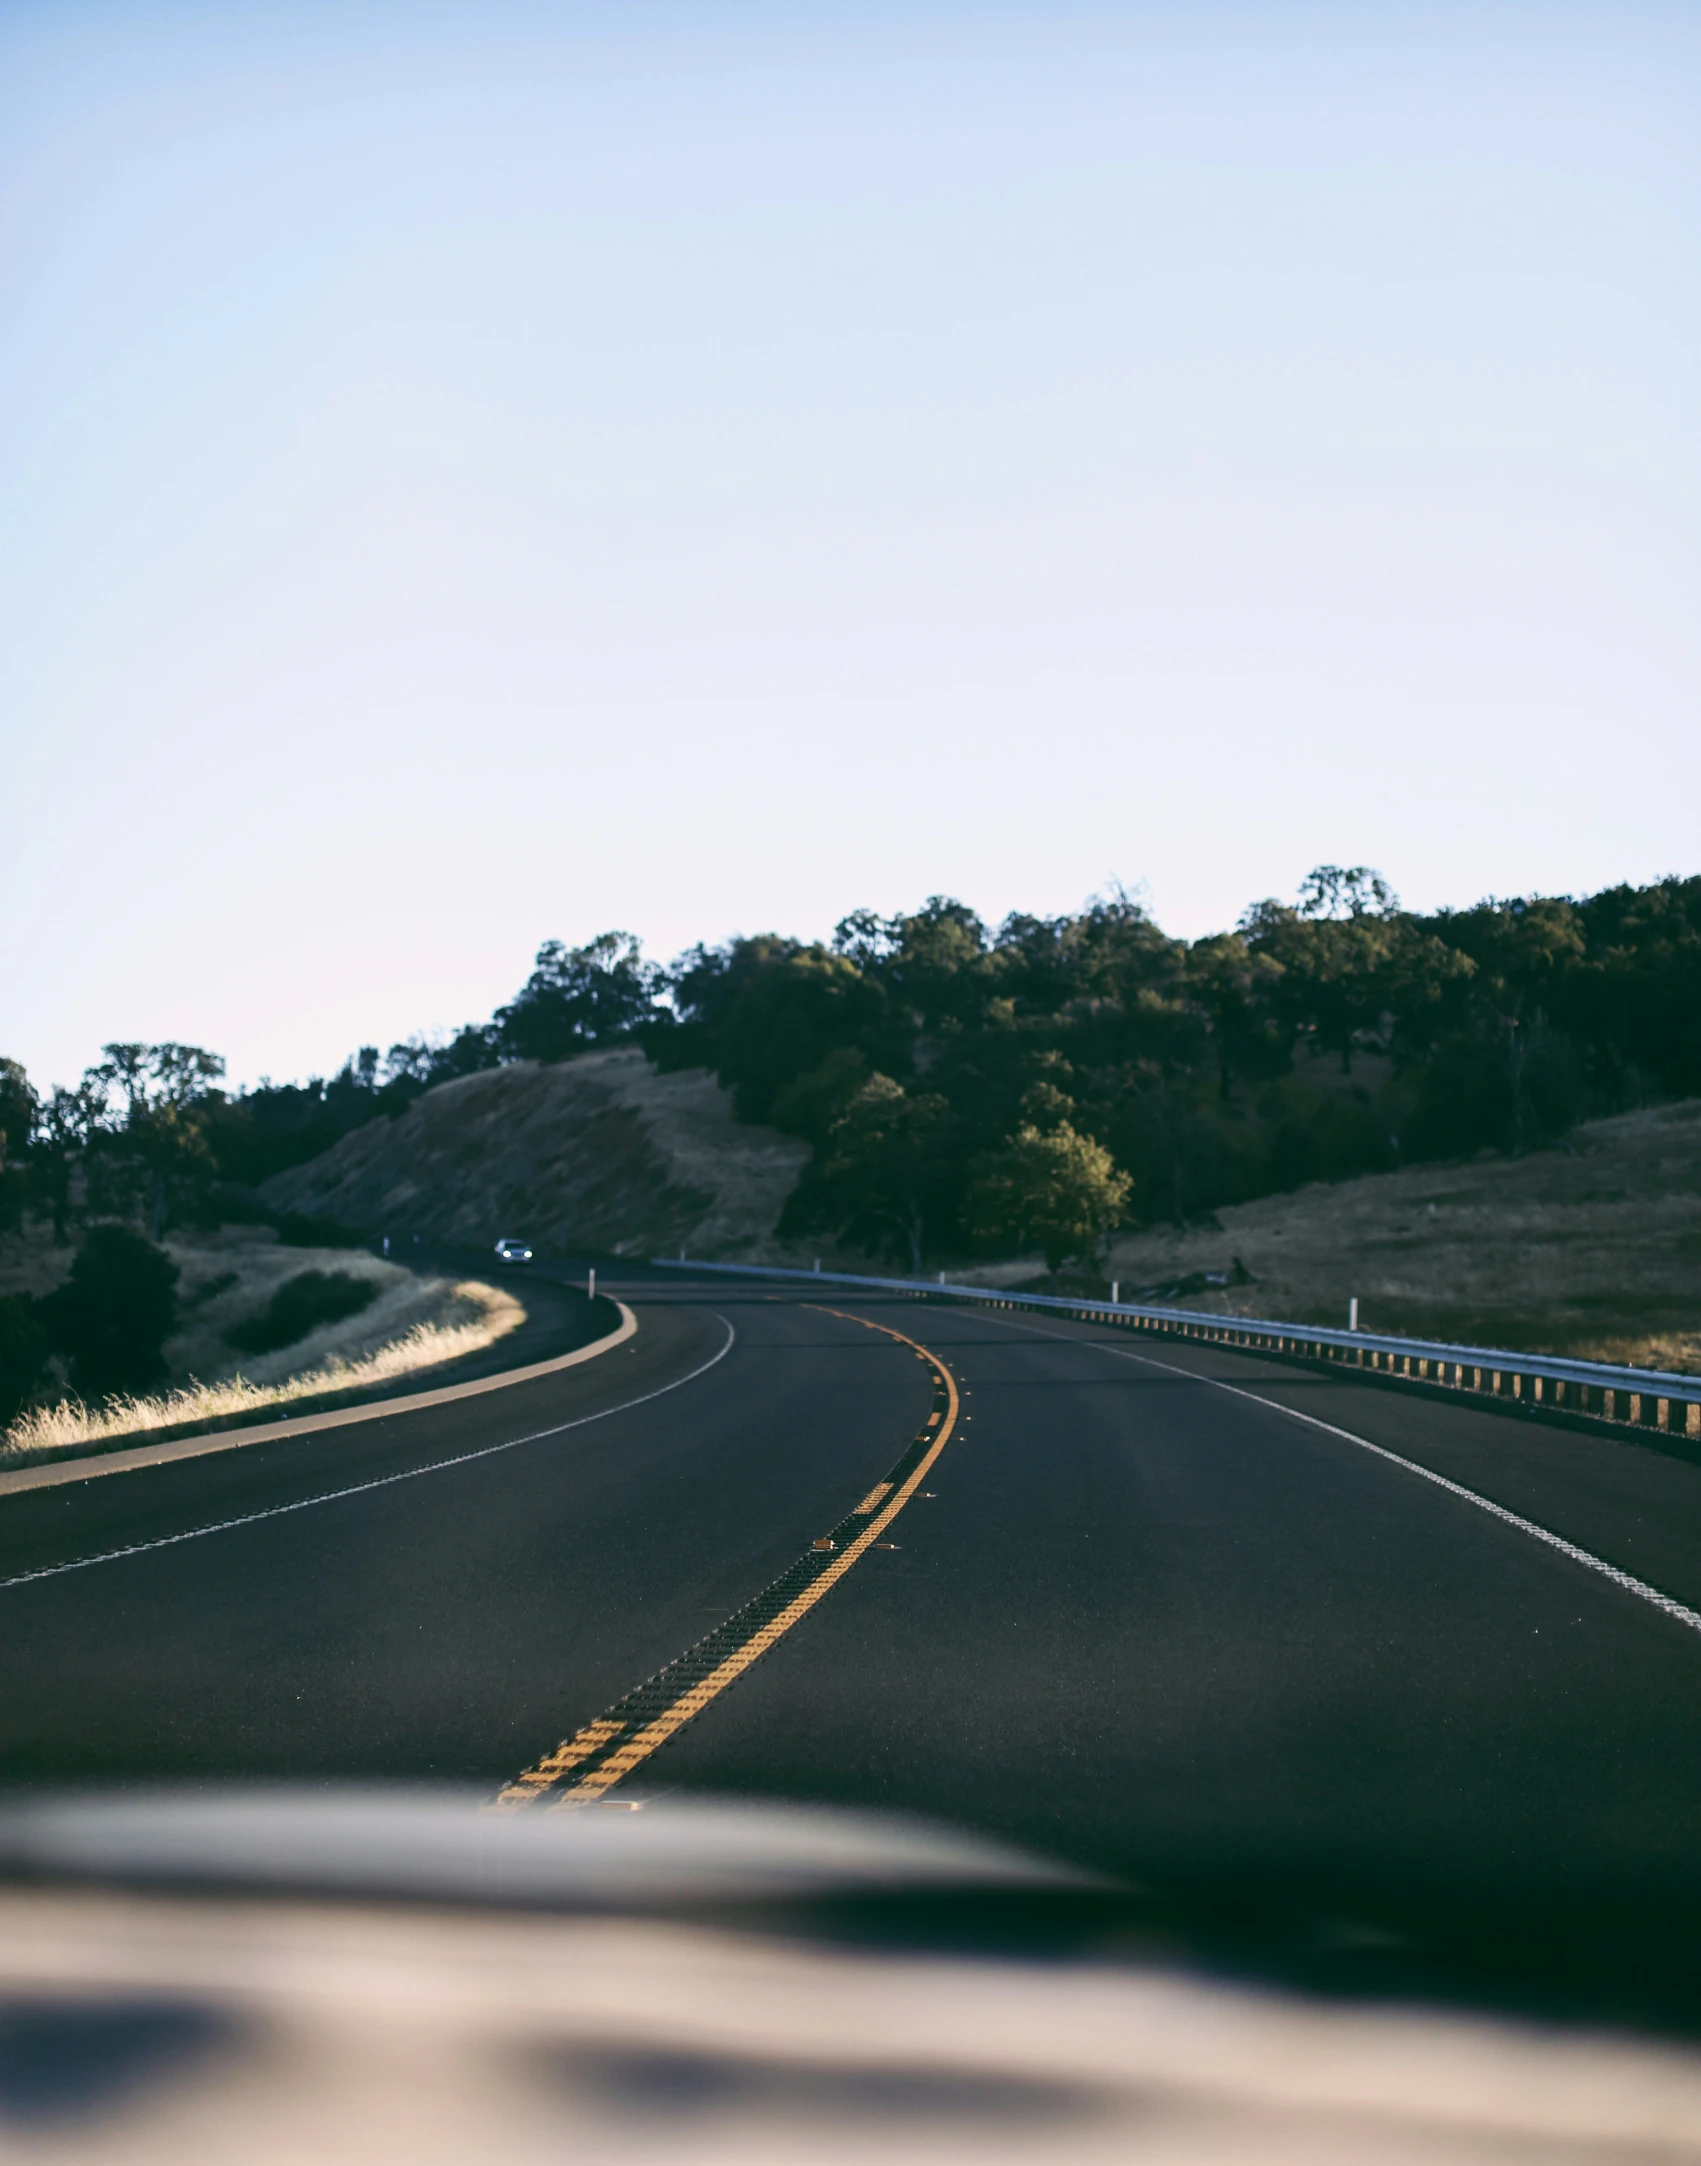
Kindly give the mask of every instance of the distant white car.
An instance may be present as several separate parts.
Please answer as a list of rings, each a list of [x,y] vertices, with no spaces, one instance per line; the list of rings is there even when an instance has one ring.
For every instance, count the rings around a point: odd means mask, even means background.
[[[496,1241],[494,1253],[499,1260],[506,1264],[521,1264],[530,1262],[533,1258],[533,1251],[526,1243],[518,1239],[505,1237]]]

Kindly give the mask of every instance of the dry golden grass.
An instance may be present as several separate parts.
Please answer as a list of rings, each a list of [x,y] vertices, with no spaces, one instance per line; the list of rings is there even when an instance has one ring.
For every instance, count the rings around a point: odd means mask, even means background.
[[[75,1398],[23,1413],[0,1436],[0,1457],[17,1458],[87,1442],[100,1442],[238,1416],[326,1394],[368,1387],[485,1350],[524,1320],[524,1310],[509,1294],[478,1282],[417,1281],[432,1290],[438,1314],[361,1353],[325,1353],[305,1366],[291,1366],[277,1381],[263,1382],[239,1371],[211,1384],[195,1380],[153,1396],[118,1397],[91,1409]],[[300,1346],[266,1358],[268,1366],[302,1363],[304,1357]]]
[[[165,1349],[168,1363],[178,1380],[190,1369],[203,1376],[230,1358],[222,1336],[232,1324],[264,1308],[274,1292],[287,1279],[307,1269],[342,1272],[373,1283],[381,1293],[419,1282],[408,1270],[358,1249],[311,1249],[283,1245],[268,1227],[238,1226],[186,1236],[173,1234],[162,1244],[178,1268],[179,1328]],[[49,1229],[38,1223],[0,1237],[0,1293],[23,1291],[42,1295],[62,1282],[70,1270],[80,1233],[65,1244],[54,1244]]]
[[[270,1383],[335,1353],[349,1359],[436,1315],[443,1301],[443,1281],[426,1279],[360,1250],[309,1250],[281,1245],[267,1229],[232,1229],[217,1238],[190,1243],[173,1240],[166,1245],[180,1268],[178,1328],[164,1349],[171,1383],[223,1381],[241,1370],[250,1382]],[[373,1303],[354,1316],[319,1329],[308,1338],[264,1357],[237,1357],[225,1337],[233,1326],[264,1310],[280,1286],[305,1269],[348,1275],[373,1288]]]
[[[280,1208],[333,1215],[351,1225],[423,1235],[431,1241],[485,1247],[501,1234],[516,1234],[557,1252],[613,1250],[632,1256],[670,1255],[684,1246],[697,1256],[738,1257],[767,1253],[782,1206],[810,1152],[798,1139],[734,1120],[730,1095],[703,1069],[661,1075],[636,1047],[619,1047],[545,1065],[522,1061],[438,1085],[397,1119],[369,1121],[316,1160],[273,1177],[264,1192]]]
[[[56,1245],[46,1224],[38,1224],[0,1235],[0,1294],[25,1293],[36,1295],[46,1294],[64,1280],[75,1252],[73,1244]]]
[[[1349,1297],[1359,1297],[1361,1328],[1689,1371],[1701,1370],[1701,1100],[1584,1125],[1568,1150],[1421,1168],[1300,1191],[1221,1211],[1217,1227],[1150,1231],[1118,1241],[1105,1269],[1128,1291],[1241,1258],[1257,1283],[1215,1294],[1186,1296],[1186,1307],[1344,1326]]]

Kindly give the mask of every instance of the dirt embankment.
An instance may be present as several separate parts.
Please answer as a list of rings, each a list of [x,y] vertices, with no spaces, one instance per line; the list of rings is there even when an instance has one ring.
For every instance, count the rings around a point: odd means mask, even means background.
[[[735,1123],[728,1094],[704,1070],[659,1074],[636,1048],[620,1048],[548,1066],[526,1061],[439,1085],[396,1120],[373,1120],[313,1162],[275,1177],[263,1191],[278,1209],[328,1214],[371,1234],[420,1235],[429,1242],[479,1247],[510,1234],[554,1250],[618,1250],[637,1257],[687,1251],[709,1259],[770,1255],[779,1213],[808,1155],[808,1146],[771,1130]]]

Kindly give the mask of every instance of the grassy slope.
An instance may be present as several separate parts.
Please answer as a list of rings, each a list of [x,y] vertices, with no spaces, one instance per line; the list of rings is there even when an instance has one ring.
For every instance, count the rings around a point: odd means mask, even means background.
[[[1364,1328],[1701,1370],[1701,1100],[1588,1124],[1576,1132],[1571,1150],[1436,1166],[1311,1188],[1220,1212],[1221,1230],[1153,1231],[1118,1242],[1108,1268],[1129,1288],[1242,1259],[1258,1282],[1222,1295],[1186,1297],[1188,1306],[1344,1325],[1348,1298],[1357,1295]]]
[[[1106,1271],[1129,1289],[1243,1259],[1256,1283],[1226,1294],[1187,1297],[1187,1305],[1342,1324],[1354,1294],[1365,1327],[1701,1369],[1701,1100],[1587,1125],[1569,1149],[1375,1176],[1225,1209],[1211,1229],[1154,1229],[1119,1241]],[[808,1260],[774,1241],[772,1227],[808,1152],[791,1138],[733,1122],[727,1097],[704,1072],[659,1076],[634,1049],[621,1049],[546,1068],[527,1063],[439,1087],[400,1121],[374,1123],[269,1187],[277,1204],[472,1244],[512,1231],[555,1247],[793,1262]],[[1040,1268],[1032,1261],[962,1273],[990,1281],[1020,1283]],[[816,1243],[829,1258],[853,1269],[890,1270]]]
[[[165,1245],[179,1266],[180,1327],[164,1348],[169,1369],[156,1391],[105,1413],[46,1403],[4,1433],[0,1453],[51,1451],[83,1439],[122,1435],[241,1413],[273,1401],[281,1405],[331,1389],[375,1385],[480,1351],[523,1321],[524,1312],[502,1288],[417,1274],[360,1251],[301,1249],[280,1245],[269,1231],[242,1228],[190,1242],[172,1239]],[[232,1325],[263,1310],[278,1285],[306,1269],[345,1273],[373,1284],[376,1298],[359,1314],[322,1325],[286,1348],[262,1355],[240,1355],[225,1338]],[[0,1290],[45,1291],[62,1279],[73,1251],[36,1232],[0,1242]]]
[[[471,1320],[469,1305],[448,1278],[422,1276],[359,1250],[309,1250],[278,1245],[269,1235],[244,1229],[242,1235],[191,1248],[169,1244],[180,1265],[180,1328],[164,1349],[174,1382],[192,1375],[206,1382],[241,1374],[255,1384],[276,1384],[329,1358],[357,1363],[423,1325],[456,1326]],[[375,1286],[372,1305],[352,1316],[319,1326],[294,1344],[267,1354],[242,1354],[229,1347],[225,1335],[233,1324],[264,1309],[277,1287],[306,1269],[350,1275]],[[215,1291],[234,1273],[236,1284]]]
[[[197,1237],[170,1236],[164,1245],[181,1272],[178,1283],[179,1329],[165,1345],[169,1385],[194,1376],[208,1382],[241,1371],[254,1381],[274,1381],[328,1352],[348,1357],[436,1315],[449,1291],[443,1281],[431,1281],[359,1250],[320,1250],[285,1246],[267,1229],[243,1227]],[[235,1324],[263,1310],[280,1284],[306,1270],[342,1273],[373,1283],[377,1297],[365,1311],[317,1330],[295,1346],[264,1356],[242,1356],[229,1346],[224,1335]],[[46,1292],[63,1280],[75,1252],[74,1243],[56,1247],[42,1226],[0,1240],[0,1291]]]
[[[370,1122],[312,1163],[275,1177],[265,1192],[281,1208],[328,1213],[370,1232],[420,1233],[430,1240],[479,1246],[511,1233],[555,1250],[602,1249],[648,1256],[687,1248],[693,1255],[730,1257],[767,1252],[778,1213],[808,1155],[807,1146],[770,1130],[735,1123],[728,1096],[705,1071],[659,1075],[635,1048],[621,1048],[547,1066],[525,1062],[446,1083],[428,1093],[400,1119]]]

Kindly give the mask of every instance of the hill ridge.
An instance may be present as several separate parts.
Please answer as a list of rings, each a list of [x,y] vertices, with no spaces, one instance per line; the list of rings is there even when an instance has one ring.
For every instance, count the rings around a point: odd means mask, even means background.
[[[729,1095],[705,1069],[659,1073],[640,1050],[629,1046],[588,1053],[560,1063],[515,1062],[436,1085],[398,1116],[366,1122],[318,1158],[273,1176],[261,1192],[278,1209],[327,1214],[370,1234],[418,1235],[434,1242],[479,1245],[507,1233],[553,1248],[660,1254],[682,1247],[711,1258],[769,1254],[779,1214],[809,1154],[809,1146],[773,1130],[735,1122]]]

